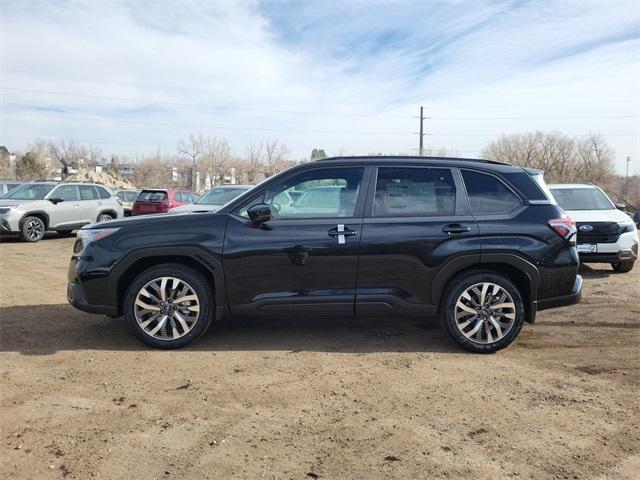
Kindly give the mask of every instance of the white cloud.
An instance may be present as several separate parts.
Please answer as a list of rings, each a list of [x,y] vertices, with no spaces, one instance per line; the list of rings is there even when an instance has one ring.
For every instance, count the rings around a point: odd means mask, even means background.
[[[0,142],[22,148],[31,137],[73,137],[83,141],[104,141],[103,151],[121,153],[145,153],[162,144],[170,151],[178,138],[192,132],[226,136],[240,154],[248,142],[270,137],[286,141],[298,156],[307,155],[313,147],[324,147],[332,152],[405,151],[417,145],[417,106],[425,103],[434,119],[427,122],[427,130],[439,134],[426,139],[435,148],[445,147],[472,156],[495,134],[554,128],[569,133],[604,133],[618,155],[619,168],[628,154],[636,160],[633,169],[640,173],[640,6],[633,1],[599,3],[513,2],[373,3],[369,2],[181,3],[4,3],[1,19],[3,108]],[[252,109],[368,114],[364,117],[304,115],[246,110]],[[156,103],[105,100],[94,96],[148,100]],[[64,96],[32,91],[73,93],[86,96]],[[205,105],[223,105],[240,109],[211,109]],[[494,119],[461,117],[512,117]],[[75,117],[69,120],[49,117]]]

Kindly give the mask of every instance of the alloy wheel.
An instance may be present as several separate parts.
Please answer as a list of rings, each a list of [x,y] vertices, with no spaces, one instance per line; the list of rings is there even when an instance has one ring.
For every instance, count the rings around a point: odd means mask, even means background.
[[[199,317],[200,309],[200,301],[193,287],[183,280],[173,277],[159,277],[149,282],[140,289],[136,297],[134,308],[134,314],[139,326],[144,333],[158,340],[174,340],[185,335],[193,329]]]
[[[455,308],[455,314],[456,326],[463,335],[473,342],[484,344],[491,344],[503,338],[514,325],[516,317],[516,305],[510,294],[500,285],[489,282],[483,282],[472,285],[468,288],[458,297]]]
[[[27,225],[27,235],[31,240],[35,240],[39,238],[43,235],[44,226],[41,221],[33,219]]]

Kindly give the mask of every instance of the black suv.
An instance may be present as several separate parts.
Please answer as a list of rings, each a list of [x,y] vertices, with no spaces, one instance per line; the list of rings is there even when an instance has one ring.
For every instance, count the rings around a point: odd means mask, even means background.
[[[415,157],[351,157],[327,159],[294,167],[275,176],[225,205],[218,212],[144,216],[92,225],[80,230],[69,268],[68,301],[80,310],[117,317],[123,315],[135,336],[158,349],[182,347],[203,336],[213,320],[229,315],[362,316],[395,315],[424,317],[438,314],[450,336],[467,350],[490,353],[512,343],[525,321],[533,323],[538,310],[576,303],[580,300],[582,279],[577,273],[579,261],[575,246],[575,225],[556,205],[538,171],[486,160]]]

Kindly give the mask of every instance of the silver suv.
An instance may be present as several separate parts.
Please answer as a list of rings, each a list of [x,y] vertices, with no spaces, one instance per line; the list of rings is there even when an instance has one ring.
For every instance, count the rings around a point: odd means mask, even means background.
[[[115,195],[109,188],[99,184],[74,182],[30,182],[14,189],[0,198],[0,233],[18,233],[24,241],[35,242],[41,240],[47,230],[53,230],[64,236],[69,235],[75,229],[91,223],[107,221],[123,217],[123,208]]]

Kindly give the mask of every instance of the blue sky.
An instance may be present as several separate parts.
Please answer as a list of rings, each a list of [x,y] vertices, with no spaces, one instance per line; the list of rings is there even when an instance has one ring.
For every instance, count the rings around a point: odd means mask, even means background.
[[[286,142],[295,158],[307,156],[313,147],[322,147],[332,154],[411,153],[417,144],[417,112],[420,105],[427,107],[427,147],[469,156],[477,155],[487,142],[501,134],[553,129],[576,135],[603,133],[616,152],[621,172],[626,155],[632,155],[632,171],[640,173],[640,1],[440,1],[303,1],[133,2],[120,1],[32,2],[7,0],[1,5],[1,84],[2,102],[0,141],[15,149],[25,149],[32,138],[70,138],[97,145],[105,152],[139,155],[161,149],[173,154],[176,140],[193,132],[228,138],[237,154],[242,154],[247,143],[273,137]]]

